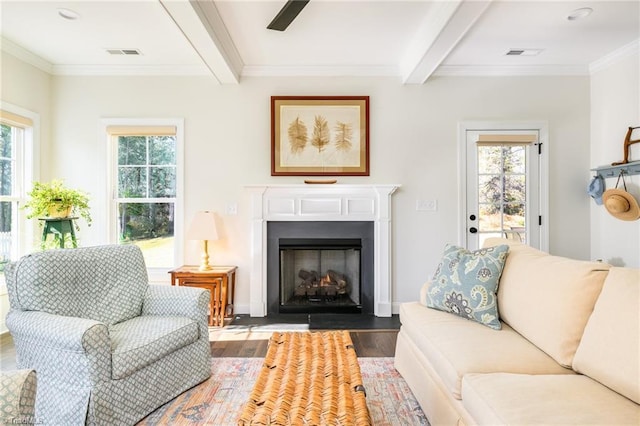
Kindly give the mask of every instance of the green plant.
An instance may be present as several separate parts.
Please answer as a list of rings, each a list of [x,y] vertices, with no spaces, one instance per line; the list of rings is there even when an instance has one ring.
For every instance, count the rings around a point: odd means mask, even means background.
[[[71,207],[71,216],[78,216],[84,218],[88,226],[91,226],[92,221],[89,204],[89,198],[87,194],[78,190],[65,187],[62,180],[53,180],[48,183],[34,182],[32,190],[28,193],[29,199],[22,208],[29,210],[27,218],[51,217],[51,207],[61,213]]]

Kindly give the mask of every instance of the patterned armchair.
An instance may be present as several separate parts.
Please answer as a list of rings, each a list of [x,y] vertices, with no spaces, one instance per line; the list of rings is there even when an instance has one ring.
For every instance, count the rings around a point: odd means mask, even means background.
[[[133,424],[160,406],[210,376],[210,351],[207,322],[208,292],[197,288],[149,285],[142,252],[135,246],[104,246],[46,251],[28,255],[7,267],[5,271],[11,309],[5,320],[15,342],[18,368],[36,369],[38,380],[35,417],[44,424],[61,425],[104,425]]]

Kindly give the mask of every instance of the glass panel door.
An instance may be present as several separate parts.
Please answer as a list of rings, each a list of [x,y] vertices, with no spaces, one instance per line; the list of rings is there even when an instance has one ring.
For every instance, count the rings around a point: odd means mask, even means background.
[[[506,142],[478,143],[481,131],[468,131],[467,136],[467,210],[466,214],[467,232],[467,246],[470,250],[482,247],[486,238],[497,237],[506,238],[538,247],[539,243],[538,228],[539,204],[538,199],[539,189],[538,152],[536,143]],[[522,131],[501,131],[500,134],[521,135]],[[532,130],[525,133],[531,134]]]

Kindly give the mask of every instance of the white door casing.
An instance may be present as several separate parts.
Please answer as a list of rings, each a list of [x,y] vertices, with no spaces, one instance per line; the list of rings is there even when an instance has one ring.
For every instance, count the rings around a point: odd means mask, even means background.
[[[547,124],[543,122],[464,122],[459,124],[458,142],[459,154],[459,244],[471,250],[479,248],[483,237],[496,236],[521,236],[528,245],[547,251],[548,247],[548,147],[548,133]],[[489,135],[536,135],[534,143],[522,145],[526,152],[525,230],[519,235],[512,233],[506,234],[499,231],[493,235],[480,227],[479,195],[478,174],[477,142],[480,138]],[[498,215],[502,219],[504,215]]]

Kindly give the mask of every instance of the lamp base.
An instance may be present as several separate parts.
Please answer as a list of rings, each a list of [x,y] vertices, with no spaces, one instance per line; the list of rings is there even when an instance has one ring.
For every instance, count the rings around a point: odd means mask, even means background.
[[[213,269],[213,267],[211,265],[202,263],[199,267],[198,270],[201,271],[208,271]]]
[[[199,267],[199,271],[206,271],[211,270],[214,268],[210,265],[209,260],[210,258],[208,252],[208,242],[207,240],[203,240],[203,251],[201,255],[201,262]]]

